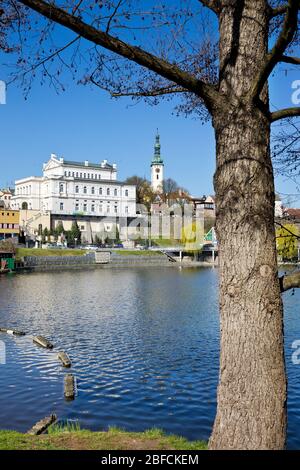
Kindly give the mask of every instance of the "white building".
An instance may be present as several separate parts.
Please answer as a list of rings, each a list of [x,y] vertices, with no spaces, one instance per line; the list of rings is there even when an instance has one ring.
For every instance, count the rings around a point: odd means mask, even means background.
[[[15,194],[11,200],[11,208],[35,211],[46,212],[57,215],[132,217],[136,216],[136,187],[117,181],[117,168],[115,164],[111,165],[105,160],[98,164],[87,161],[81,162],[67,161],[52,154],[50,160],[43,165],[43,176],[24,178],[15,182]]]
[[[158,133],[157,132],[154,152],[154,156],[151,163],[151,186],[154,192],[159,193],[163,192],[164,170],[164,165],[163,160],[161,156],[161,152],[160,137]]]
[[[10,205],[11,199],[13,195],[11,190],[9,189],[2,189],[4,190],[0,190],[0,196],[1,206],[3,206],[6,208],[10,208]]]

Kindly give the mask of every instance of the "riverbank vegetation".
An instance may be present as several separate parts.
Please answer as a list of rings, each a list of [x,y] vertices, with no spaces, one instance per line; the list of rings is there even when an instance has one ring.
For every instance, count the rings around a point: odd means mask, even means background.
[[[55,424],[49,431],[49,433],[37,436],[19,433],[14,431],[0,431],[0,450],[205,450],[207,446],[204,441],[195,441],[191,442],[181,437],[165,434],[160,430],[154,429],[139,433],[126,432],[117,428],[111,428],[106,432],[94,432],[86,430],[72,430],[68,427],[65,428]]]
[[[86,250],[78,249],[49,249],[27,248],[17,248],[16,251],[16,259],[20,259],[25,256],[81,256],[86,254],[87,252]]]

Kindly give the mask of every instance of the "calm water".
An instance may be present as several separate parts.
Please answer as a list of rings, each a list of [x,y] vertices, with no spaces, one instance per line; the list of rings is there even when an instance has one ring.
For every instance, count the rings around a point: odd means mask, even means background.
[[[0,365],[0,427],[25,431],[45,415],[55,411],[61,419],[79,419],[81,426],[94,430],[104,430],[113,425],[136,431],[158,426],[168,432],[183,435],[190,439],[208,439],[215,414],[218,373],[218,346],[217,269],[192,270],[131,268],[119,270],[99,270],[92,272],[47,273],[0,277],[0,326],[14,327],[28,332],[29,336],[17,337],[1,334],[0,339],[6,342],[6,365]],[[289,448],[300,448],[300,365],[291,365],[292,341],[300,338],[300,291],[293,296],[285,294],[285,316],[286,352],[289,382]],[[74,402],[65,402],[63,395],[63,377],[66,372],[56,360],[58,349],[65,349],[72,359],[74,372],[77,378],[78,394]],[[55,351],[46,351],[34,345],[30,335],[43,334],[55,343]]]

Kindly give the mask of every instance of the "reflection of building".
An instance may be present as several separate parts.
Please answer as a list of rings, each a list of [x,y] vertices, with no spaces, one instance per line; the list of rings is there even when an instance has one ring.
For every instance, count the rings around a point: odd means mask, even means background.
[[[1,208],[0,209],[0,239],[4,239],[13,237],[17,237],[19,234],[19,211]]]
[[[161,156],[161,152],[160,137],[158,133],[157,132],[154,150],[154,155],[151,164],[151,186],[154,192],[160,193],[163,191],[164,169],[164,165],[163,160]]]

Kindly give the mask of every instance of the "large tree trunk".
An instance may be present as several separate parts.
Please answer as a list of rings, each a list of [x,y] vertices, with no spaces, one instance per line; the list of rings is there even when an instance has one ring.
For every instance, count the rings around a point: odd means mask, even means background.
[[[217,145],[217,167],[215,178],[217,213],[217,230],[220,258],[220,305],[221,349],[217,415],[209,445],[211,449],[281,449],[285,447],[286,425],[286,382],[283,343],[283,325],[282,304],[277,271],[274,220],[274,181],[270,153],[270,124],[267,116],[268,100],[267,88],[262,93],[262,106],[257,106],[244,100],[260,61],[264,58],[267,48],[265,28],[266,20],[266,2],[262,0],[243,0],[235,3],[228,0],[228,4],[237,3],[240,10],[239,23],[233,20],[233,7],[229,7],[222,12],[220,19],[221,44],[232,44],[227,50],[221,48],[221,89],[231,96],[228,108],[214,111],[214,123]]]

